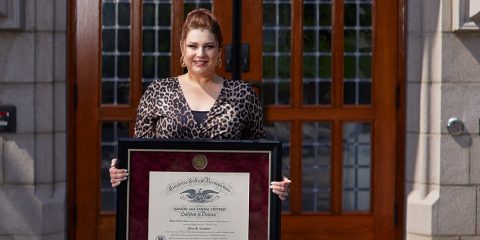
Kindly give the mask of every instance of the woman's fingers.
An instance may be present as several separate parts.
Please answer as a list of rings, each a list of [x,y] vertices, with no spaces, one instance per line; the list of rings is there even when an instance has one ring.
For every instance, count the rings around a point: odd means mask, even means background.
[[[287,199],[289,190],[289,186],[291,183],[291,181],[287,178],[285,176],[281,182],[276,181],[272,182],[271,183],[270,189],[271,188],[273,193],[277,194],[282,201]]]
[[[117,165],[117,159],[115,158],[114,157],[111,161],[111,167],[116,167]]]
[[[127,179],[128,175],[128,171],[125,169],[117,169],[116,166],[116,160],[117,159],[112,159],[112,165],[110,169],[109,170],[111,180],[110,181],[112,185],[112,187],[116,187],[123,181]],[[115,162],[113,161],[115,160]]]

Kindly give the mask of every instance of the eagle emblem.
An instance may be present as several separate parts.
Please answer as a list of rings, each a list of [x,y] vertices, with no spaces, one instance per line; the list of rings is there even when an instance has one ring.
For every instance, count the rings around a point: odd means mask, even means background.
[[[212,190],[199,188],[200,189],[189,189],[184,191],[180,193],[180,199],[195,203],[203,203],[215,201],[215,200],[219,199],[219,197],[218,192]]]

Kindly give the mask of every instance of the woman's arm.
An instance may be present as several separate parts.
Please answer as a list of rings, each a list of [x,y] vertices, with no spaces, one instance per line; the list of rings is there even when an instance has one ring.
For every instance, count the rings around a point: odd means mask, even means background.
[[[158,107],[156,103],[156,98],[158,97],[154,88],[155,81],[148,88],[143,95],[138,106],[136,120],[134,138],[155,138],[155,136],[157,117],[155,113],[158,113]]]
[[[249,84],[248,89],[248,93],[245,99],[246,100],[247,122],[244,133],[244,139],[260,139],[264,138],[263,119],[263,109],[262,105],[253,88]]]

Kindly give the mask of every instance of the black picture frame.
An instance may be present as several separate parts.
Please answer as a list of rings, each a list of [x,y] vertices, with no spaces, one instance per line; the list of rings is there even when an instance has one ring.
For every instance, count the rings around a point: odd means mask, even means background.
[[[148,171],[169,171],[188,172],[192,171],[215,172],[242,172],[249,171],[251,177],[250,186],[249,209],[250,207],[249,239],[253,240],[258,239],[279,240],[280,236],[281,203],[277,195],[273,194],[269,187],[271,181],[282,181],[282,146],[280,141],[270,140],[189,140],[155,139],[138,139],[129,138],[118,140],[118,169],[128,169],[129,173],[128,179],[120,184],[117,191],[116,228],[116,240],[122,240],[147,239],[145,223],[148,227],[148,216],[145,216],[145,204],[148,212]],[[205,169],[199,170],[192,167],[191,154],[201,154],[209,157],[209,164]],[[252,190],[254,186],[256,190]]]

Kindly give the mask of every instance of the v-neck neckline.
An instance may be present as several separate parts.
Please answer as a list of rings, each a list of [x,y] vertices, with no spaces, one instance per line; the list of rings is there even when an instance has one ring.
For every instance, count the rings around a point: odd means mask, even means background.
[[[206,118],[200,123],[196,122],[194,118],[193,111],[188,103],[188,102],[181,86],[179,81],[179,77],[176,77],[176,86],[177,90],[183,101],[187,109],[187,111],[189,115],[189,120],[194,122],[194,126],[198,128],[202,128],[206,122],[208,122],[209,118],[211,117],[212,113],[216,107],[219,103],[224,94],[224,89],[226,88],[225,84],[226,80],[225,78],[222,78],[223,82],[222,87],[219,94],[215,100],[213,104],[207,112]]]

